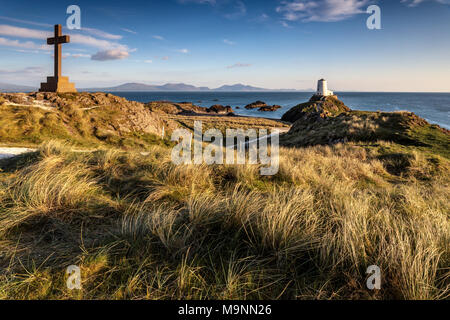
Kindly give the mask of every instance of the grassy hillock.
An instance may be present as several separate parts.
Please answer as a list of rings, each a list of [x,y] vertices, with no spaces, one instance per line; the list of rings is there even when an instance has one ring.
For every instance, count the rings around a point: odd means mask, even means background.
[[[156,144],[171,144],[167,140],[174,129],[182,127],[193,130],[195,120],[201,120],[204,124],[204,128],[216,128],[225,132],[227,128],[257,128],[268,129],[276,127],[289,128],[290,126],[279,121],[261,118],[237,117],[218,115],[198,114],[198,117],[177,115],[177,112],[188,112],[193,105],[188,103],[174,104],[167,102],[154,102],[146,105],[109,94],[101,93],[56,94],[52,93],[33,93],[31,94],[0,94],[0,145],[11,146],[36,146],[50,139],[57,139],[78,147],[91,148],[106,146],[129,149],[134,148],[146,149],[150,146]],[[166,109],[171,107],[176,108],[185,108],[172,114]],[[161,139],[164,127],[164,140]],[[199,112],[205,112],[203,107]]]
[[[284,121],[293,123],[301,119],[304,121],[310,121],[313,119],[323,118],[336,116],[344,112],[350,111],[350,109],[341,101],[335,96],[322,97],[318,96],[313,96],[308,102],[300,104],[292,108],[282,116],[282,120]]]
[[[377,112],[351,111],[337,115],[339,116],[322,118],[312,121],[304,121],[300,120],[294,123],[290,131],[282,139],[284,145],[289,146],[307,146],[321,144],[330,144],[349,141],[356,142],[366,142],[387,141],[394,142],[402,146],[414,148],[434,154],[439,154],[450,159],[450,131],[431,124],[414,114],[409,112]]]
[[[170,127],[170,123],[165,122],[155,114],[150,112],[141,104],[111,95],[102,93],[94,94],[87,93],[69,94],[33,93],[35,94],[2,94],[3,101],[0,105],[0,145],[15,146],[35,146],[50,139],[58,139],[79,147],[87,147],[110,146],[130,148],[145,148],[159,141],[163,126]]]

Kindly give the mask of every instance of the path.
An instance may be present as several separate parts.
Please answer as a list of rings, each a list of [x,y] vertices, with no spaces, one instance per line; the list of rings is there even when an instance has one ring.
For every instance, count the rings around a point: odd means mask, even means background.
[[[8,147],[0,147],[0,160],[2,159],[6,159],[11,158],[25,153],[34,152],[38,150],[36,149],[30,148]],[[73,152],[77,152],[81,153],[86,152],[94,152],[97,150],[72,150]],[[280,128],[278,129],[280,134],[285,133],[290,130],[287,128]],[[270,134],[265,136],[259,137],[256,141],[269,137],[270,137],[274,134]],[[149,152],[141,152],[142,155],[145,156],[149,155]],[[251,142],[255,141],[253,140],[251,141],[247,141],[246,144],[247,145]]]

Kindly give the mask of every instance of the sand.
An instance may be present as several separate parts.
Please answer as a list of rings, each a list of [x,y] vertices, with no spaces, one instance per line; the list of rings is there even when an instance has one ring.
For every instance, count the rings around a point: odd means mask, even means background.
[[[25,153],[36,151],[35,149],[25,148],[16,148],[0,147],[0,159],[4,159],[9,158]]]

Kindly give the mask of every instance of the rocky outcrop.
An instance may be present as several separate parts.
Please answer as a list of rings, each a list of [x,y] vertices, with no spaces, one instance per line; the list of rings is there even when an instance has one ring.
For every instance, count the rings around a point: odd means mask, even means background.
[[[258,101],[254,102],[245,106],[245,109],[251,110],[254,109],[258,109],[264,107],[268,106],[267,105],[265,102],[261,101]]]
[[[190,115],[200,113],[207,113],[207,109],[193,104],[188,102],[175,103],[167,101],[156,101],[152,102],[146,103],[146,107],[150,110],[157,113],[169,114],[176,115]]]
[[[351,110],[335,96],[313,96],[308,102],[300,104],[291,109],[281,119],[285,121],[294,122],[289,132],[280,138],[280,143],[285,146],[293,146],[300,147],[318,145],[330,145],[349,142],[360,143],[371,143],[379,141],[387,141],[409,146],[431,149],[435,152],[450,158],[450,131],[429,123],[424,119],[410,112],[376,112]]]
[[[218,105],[214,105],[207,109],[209,113],[224,114],[232,114],[234,113],[233,109],[229,106]]]
[[[277,105],[275,105],[271,106],[266,103],[262,101],[256,101],[244,107],[248,110],[258,109],[258,111],[265,112],[272,112],[277,110],[281,108],[281,106]]]
[[[205,114],[230,115],[234,114],[233,109],[229,106],[225,106],[217,104],[212,106],[208,108],[198,106],[188,102],[174,103],[166,101],[156,101],[145,104],[147,108],[154,112],[161,113],[176,115],[190,115]]]
[[[342,113],[350,111],[350,109],[341,101],[335,96],[327,96],[329,97],[317,96],[316,95],[311,98],[309,102],[299,104],[291,109],[286,113],[282,116],[282,120],[293,123],[301,119],[305,121],[309,121],[317,119],[323,119],[329,117],[333,117],[337,116]]]
[[[450,146],[450,131],[435,125],[429,124],[427,121],[411,112],[381,112],[359,111],[350,111],[341,113],[334,117],[309,117],[300,119],[295,122],[288,133],[280,138],[281,143],[286,146],[304,146],[321,145],[343,143],[350,141],[355,142],[367,142],[386,141],[393,142],[409,146],[414,146],[428,148],[432,148],[442,154],[449,154]]]
[[[311,102],[324,101],[331,100],[329,99],[335,100],[339,100],[337,95],[333,95],[325,96],[317,94],[314,94],[310,99],[309,101]]]
[[[161,119],[157,114],[146,108],[144,104],[106,93],[45,93],[35,92],[33,93],[22,93],[12,94],[4,93],[0,94],[0,99],[3,100],[3,105],[19,108],[17,112],[22,108],[31,108],[39,113],[36,117],[42,117],[42,122],[48,121],[43,119],[52,119],[54,126],[61,126],[59,130],[75,137],[79,134],[88,136],[91,134],[98,137],[102,136],[110,136],[114,135],[118,137],[136,132],[143,134],[151,134],[160,135],[162,130],[163,126],[170,126],[168,122]],[[77,130],[83,126],[83,129]]]
[[[278,105],[274,105],[272,106],[266,106],[259,108],[259,110],[257,111],[264,112],[273,112],[277,110],[282,108],[282,107]]]
[[[144,105],[141,103],[134,101],[129,101],[124,98],[107,93],[89,93],[85,92],[81,93],[62,93],[40,92],[35,92],[31,93],[0,93],[0,97],[12,104],[27,106],[44,105],[57,109],[63,107],[71,105],[75,105],[81,108],[88,109],[98,108],[104,106],[112,106],[134,108],[142,109]]]
[[[0,93],[0,144],[5,143],[36,145],[52,139],[61,140],[79,146],[93,147],[107,145],[125,149],[146,148],[154,144],[171,144],[158,138],[163,136],[167,139],[175,129],[180,128],[192,129],[199,117],[188,115],[206,115],[201,119],[210,128],[217,128],[225,134],[226,129],[251,128],[289,128],[287,124],[276,120],[245,117],[232,117],[232,108],[228,106],[216,105],[209,108],[200,107],[188,102],[176,103],[162,101],[145,104],[124,99],[120,97],[105,93],[85,93],[64,94],[48,93],[12,94]]]

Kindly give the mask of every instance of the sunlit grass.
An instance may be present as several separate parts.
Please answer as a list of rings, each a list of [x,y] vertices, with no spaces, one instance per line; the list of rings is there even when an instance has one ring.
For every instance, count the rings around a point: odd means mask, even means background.
[[[257,166],[175,166],[170,160],[170,149],[152,145],[148,155],[111,149],[80,153],[72,152],[70,146],[49,141],[29,160],[12,164],[4,162],[0,180],[0,299],[321,299],[443,299],[449,297],[450,229],[449,217],[450,169],[448,160],[439,156],[432,157],[419,151],[404,150],[395,144],[380,142],[376,146],[362,147],[350,144],[297,149],[281,148],[280,172],[275,177],[261,177]],[[366,287],[366,267],[376,264],[382,269],[382,290],[369,292]],[[73,264],[80,266],[82,273],[82,291],[69,291],[66,287],[66,268]],[[403,156],[389,156],[392,149]]]

